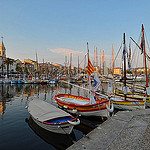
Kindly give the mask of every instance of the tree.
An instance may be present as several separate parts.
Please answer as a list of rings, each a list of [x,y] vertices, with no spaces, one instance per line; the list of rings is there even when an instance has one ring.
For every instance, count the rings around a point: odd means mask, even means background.
[[[13,64],[13,59],[7,58],[6,57],[5,63],[7,66],[7,75],[8,77],[9,69],[9,65]]]

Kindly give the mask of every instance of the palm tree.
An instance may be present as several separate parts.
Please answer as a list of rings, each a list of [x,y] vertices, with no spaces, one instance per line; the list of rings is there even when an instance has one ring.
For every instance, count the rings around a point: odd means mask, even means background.
[[[8,77],[9,69],[9,65],[13,64],[13,59],[7,58],[6,57],[5,63],[7,66],[7,75]]]

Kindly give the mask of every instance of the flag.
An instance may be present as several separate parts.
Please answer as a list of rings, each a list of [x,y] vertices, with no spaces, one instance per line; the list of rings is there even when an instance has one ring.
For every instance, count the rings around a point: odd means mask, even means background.
[[[123,53],[123,59],[126,53],[127,53],[126,48],[124,48]]]
[[[94,68],[89,58],[88,57],[88,62],[87,73],[89,76],[94,72]]]
[[[101,82],[98,77],[95,71],[94,77],[94,81],[93,88],[94,86],[94,91],[96,91],[101,84]]]
[[[127,46],[124,46],[122,59],[123,60],[127,52],[126,47]]]
[[[90,96],[90,102],[91,104],[95,104],[96,102],[93,94],[95,93],[91,93]]]
[[[131,42],[129,45],[129,51],[128,60],[128,64],[130,71],[131,69]]]
[[[129,45],[129,62],[131,59],[131,42]]]

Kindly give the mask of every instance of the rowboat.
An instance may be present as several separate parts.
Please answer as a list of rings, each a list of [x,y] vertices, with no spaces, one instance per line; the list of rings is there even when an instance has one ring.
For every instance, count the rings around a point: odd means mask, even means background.
[[[107,99],[101,97],[100,99],[95,99],[93,92],[94,90],[95,92],[100,84],[99,78],[97,76],[96,72],[94,72],[94,68],[90,60],[89,55],[88,43],[87,42],[87,47],[88,51],[87,56],[88,54],[88,60],[87,73],[89,81],[89,89],[85,89],[84,87],[84,90],[88,90],[89,92],[89,98],[68,94],[58,94],[54,97],[59,106],[64,109],[68,112],[84,116],[94,116],[109,117],[111,112],[113,112],[114,108],[112,103],[112,108],[109,99],[105,98]],[[91,85],[91,75],[94,73],[94,79],[95,81],[93,85]],[[70,84],[69,82],[68,84]],[[93,87],[93,91],[92,89]]]
[[[49,84],[55,84],[57,82],[53,79],[51,79],[50,81],[49,79]]]
[[[24,81],[22,80],[18,80],[18,84],[24,84]]]
[[[108,117],[110,112],[114,112],[113,111],[114,108],[112,106],[110,110],[110,103],[108,99],[100,98],[102,99],[97,99],[96,98],[95,103],[91,103],[91,102],[90,98],[68,94],[58,94],[54,97],[59,107],[60,107],[66,110],[67,112],[84,116],[95,116]]]
[[[24,84],[32,84],[34,82],[31,80],[24,80]]]
[[[139,100],[143,100],[146,94],[147,93],[137,92],[133,92],[135,93],[129,92],[127,92],[126,96],[127,98]],[[114,94],[119,96],[124,97],[124,93],[122,92],[125,92],[119,89],[115,89],[114,92]],[[146,97],[146,100],[150,100],[150,97]]]
[[[134,110],[141,109],[145,109],[145,105],[146,99],[145,101],[143,100],[138,100],[128,99],[124,100],[124,98],[118,97],[112,97],[111,99],[111,103],[113,103],[115,108],[117,109],[126,110]]]
[[[37,99],[33,99],[33,100],[29,102],[28,109],[29,112],[34,122],[46,130],[57,133],[64,134],[69,134],[71,133],[74,126],[74,125],[78,125],[80,122],[80,120],[72,116],[68,113],[58,108],[57,108],[49,103],[46,102],[42,100]]]

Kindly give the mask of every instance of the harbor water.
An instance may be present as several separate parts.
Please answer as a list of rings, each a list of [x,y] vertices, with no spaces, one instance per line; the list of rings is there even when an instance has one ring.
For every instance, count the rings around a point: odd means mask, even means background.
[[[1,112],[0,119],[0,150],[32,150],[36,149],[41,150],[46,150],[65,149],[67,148],[84,136],[96,127],[96,125],[102,123],[102,120],[99,118],[92,118],[80,117],[81,121],[81,124],[75,127],[70,135],[62,134],[58,134],[51,132],[46,131],[36,124],[32,120],[26,108],[29,102],[35,97],[37,97],[42,100],[50,103],[57,107],[57,104],[54,99],[54,96],[59,93],[65,93],[79,95],[83,96],[88,97],[88,91],[82,89],[77,87],[66,84],[62,85],[58,84],[59,85],[44,85],[36,84],[38,85],[31,84],[33,85],[27,84],[20,85],[0,84],[0,114]],[[87,85],[81,85],[85,87]]]

